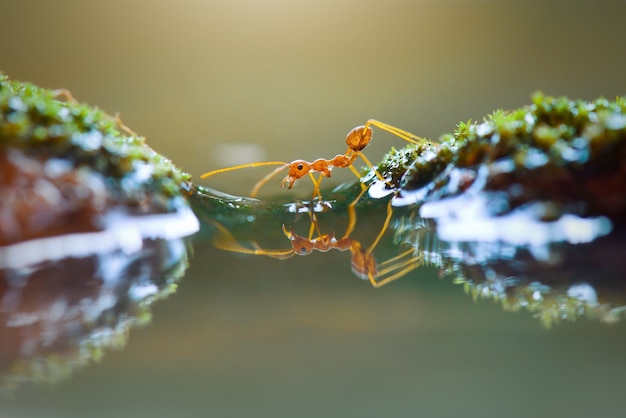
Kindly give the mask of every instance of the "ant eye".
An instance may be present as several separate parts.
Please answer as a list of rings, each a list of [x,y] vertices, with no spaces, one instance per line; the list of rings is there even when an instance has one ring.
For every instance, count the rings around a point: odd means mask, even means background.
[[[306,254],[307,250],[306,247],[302,247],[301,246],[300,251],[302,254]]]
[[[303,169],[303,165],[301,164],[300,164],[297,166],[298,170],[302,170]]]

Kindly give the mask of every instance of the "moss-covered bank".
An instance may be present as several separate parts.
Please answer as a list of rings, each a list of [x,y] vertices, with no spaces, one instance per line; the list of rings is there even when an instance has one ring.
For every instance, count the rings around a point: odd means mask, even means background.
[[[532,98],[532,104],[512,111],[496,111],[479,123],[471,121],[459,124],[455,132],[441,136],[438,144],[427,146],[409,146],[401,150],[393,150],[384,157],[379,168],[404,195],[422,190],[420,203],[459,195],[469,190],[486,192],[500,203],[493,206],[496,216],[531,202],[547,203],[545,219],[553,219],[566,212],[584,216],[599,215],[623,218],[626,214],[626,99],[622,97],[612,101],[601,98],[591,101],[573,100],[563,97],[557,98],[535,93]]]
[[[9,80],[8,76],[0,74],[0,246],[22,240],[71,232],[82,232],[100,229],[103,225],[102,216],[114,209],[127,214],[145,214],[173,212],[187,206],[185,191],[191,189],[190,176],[176,168],[170,161],[147,146],[144,138],[127,129],[118,118],[110,116],[96,108],[77,102],[65,91],[51,91],[27,83]]]

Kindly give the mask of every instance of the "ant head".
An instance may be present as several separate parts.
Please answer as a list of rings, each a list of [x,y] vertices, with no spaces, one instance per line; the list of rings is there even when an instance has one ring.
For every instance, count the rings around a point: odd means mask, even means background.
[[[349,148],[354,151],[361,151],[368,145],[371,140],[373,133],[372,128],[363,126],[358,126],[350,131],[347,135],[346,139],[346,143]]]
[[[301,178],[307,174],[311,170],[311,165],[307,162],[303,160],[296,160],[289,164],[289,171],[287,176],[283,179],[281,183],[281,187],[284,187],[285,184],[288,184],[288,188],[291,189],[295,181]]]
[[[303,237],[298,236],[294,234],[290,238],[292,247],[295,254],[302,255],[306,255],[311,254],[314,248],[314,244],[309,240]]]
[[[314,248],[314,244],[309,240],[294,233],[292,229],[288,230],[283,224],[282,229],[286,237],[290,239],[293,250],[295,254],[302,255],[306,255],[311,254]]]

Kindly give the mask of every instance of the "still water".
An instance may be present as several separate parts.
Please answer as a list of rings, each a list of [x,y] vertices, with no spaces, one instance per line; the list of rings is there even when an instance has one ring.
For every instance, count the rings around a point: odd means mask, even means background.
[[[38,328],[30,327],[24,314],[2,331],[2,371],[7,395],[0,403],[0,417],[90,417],[301,416],[417,416],[541,416],[621,416],[626,405],[621,384],[626,368],[626,328],[619,309],[624,293],[619,284],[621,240],[604,241],[600,249],[589,244],[544,246],[553,257],[501,247],[487,251],[485,246],[453,246],[440,241],[410,209],[394,208],[388,228],[373,252],[379,265],[413,246],[416,267],[394,282],[377,289],[351,272],[351,252],[332,250],[280,260],[272,256],[292,248],[282,226],[292,234],[307,236],[311,222],[308,211],[271,208],[272,217],[231,215],[227,212],[211,212],[211,203],[195,207],[203,229],[189,239],[150,240],[129,259],[114,251],[98,257],[119,268],[115,271],[98,270],[98,261],[48,265],[50,273],[43,286],[32,271],[20,270],[22,282],[4,271],[3,319],[9,317],[10,292],[19,282],[24,304],[13,309],[45,312]],[[360,208],[351,238],[367,249],[381,230],[388,206],[383,202]],[[340,201],[317,215],[322,234],[344,231],[350,219]],[[16,365],[15,340],[31,342],[25,358],[40,360]],[[606,254],[598,263],[581,265],[582,255]],[[54,307],[52,295],[65,294],[65,310]],[[508,296],[504,302],[492,299],[501,289]],[[242,254],[242,247],[265,255]],[[26,331],[16,337],[20,325]]]

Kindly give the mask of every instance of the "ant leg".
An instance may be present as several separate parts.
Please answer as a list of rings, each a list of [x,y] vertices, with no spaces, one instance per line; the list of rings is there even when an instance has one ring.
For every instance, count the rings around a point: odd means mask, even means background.
[[[127,134],[133,136],[138,136],[137,134],[125,125],[119,115],[119,112],[116,112],[114,118],[115,121],[118,127]]]
[[[61,88],[63,89],[56,89],[51,92],[55,100],[63,99],[66,102],[76,103],[77,101],[73,96],[69,90],[65,89]]]
[[[379,180],[389,185],[390,185],[382,176],[380,173],[367,158],[362,152],[356,152],[353,154],[353,160],[360,156],[369,168],[374,171],[375,175],[379,178]],[[362,177],[360,172],[354,168],[352,164],[347,167],[356,175],[357,179],[361,179]],[[350,154],[350,153],[355,152],[348,148],[346,155]]]
[[[374,126],[378,128],[386,131],[403,139],[408,142],[416,144],[423,144],[427,145],[431,143],[425,139],[408,132],[385,123],[374,119],[369,119],[365,125],[365,130],[370,126]]]
[[[289,166],[286,163],[282,166],[277,168],[261,179],[256,183],[251,191],[250,196],[251,197],[255,198],[259,191],[261,187],[265,184],[278,173]],[[268,165],[270,164],[261,163],[264,165]]]
[[[370,254],[377,245],[384,234],[387,230],[389,226],[393,210],[391,205],[392,201],[391,198],[388,202],[387,207],[387,213],[385,221],[381,229],[376,238],[366,251],[367,254]]]
[[[285,162],[274,161],[272,162],[256,162],[250,163],[219,169],[204,173],[199,177],[203,179],[207,178],[216,174],[233,171],[244,168],[257,167],[261,166],[274,165],[281,165],[256,183],[251,192],[251,197],[255,197],[261,187],[268,181],[276,174],[290,165]]]
[[[313,239],[313,235],[316,231],[318,237],[321,237],[322,235],[316,216],[314,212],[309,212],[311,222],[309,230],[308,240],[310,241]]]
[[[363,153],[359,152],[358,156],[360,156],[364,161],[369,168],[374,171],[379,180],[390,186],[392,186],[390,184],[380,173],[373,165],[364,155]]]
[[[258,166],[262,165],[283,164],[283,166],[276,169],[267,175],[257,182],[250,193],[250,197],[256,197],[260,188],[264,185],[271,179],[279,172],[285,168],[287,168],[291,165],[289,163],[277,162],[266,162],[262,163],[251,163],[250,165],[246,165],[234,167],[227,169],[217,170],[211,173],[207,173],[202,176],[208,176],[208,174],[213,174],[219,171],[225,171],[239,168],[247,166]],[[321,195],[319,189],[319,182],[322,180],[316,180],[312,173],[308,171],[309,176],[314,186],[314,192],[313,197],[318,196],[321,198]],[[285,183],[284,179],[281,186]]]
[[[386,285],[402,277],[419,266],[423,261],[423,254],[418,257],[409,259],[388,267],[378,272],[382,275],[386,273],[400,268],[400,270],[378,282],[377,282],[370,273],[370,283],[376,288]],[[414,252],[413,247],[398,256],[393,258],[395,259],[403,257],[406,255]]]
[[[320,190],[320,184],[322,180],[323,176],[320,174],[319,178],[316,180],[312,172],[310,170],[308,173],[314,186],[314,191],[312,197],[313,200],[316,197],[322,198]]]
[[[352,232],[356,224],[356,205],[361,198],[368,189],[363,183],[360,183],[361,188],[361,192],[357,196],[348,206],[349,224],[343,237],[349,236]],[[368,250],[370,252],[373,247],[378,241],[384,232],[388,227],[391,215],[391,201],[389,201],[386,220],[383,229],[377,238],[374,245]],[[358,153],[383,182],[387,183],[385,179],[380,174],[363,155],[362,153]],[[349,167],[356,176],[360,179],[361,177],[359,172],[351,165]]]
[[[380,269],[378,272],[377,277],[381,277],[388,273],[394,273],[380,281],[377,281],[370,272],[369,276],[369,280],[373,287],[380,287],[392,282],[405,275],[409,272],[418,267],[419,262],[423,260],[423,256],[415,258],[412,257],[415,250],[411,248],[394,257],[379,264]],[[366,254],[370,254],[378,244],[380,240],[388,228],[390,223],[392,212],[391,200],[389,200],[387,208],[387,215],[384,223],[378,235],[374,241],[366,251]],[[401,260],[407,256],[411,256],[408,260]]]
[[[348,167],[359,180],[362,178],[361,173],[357,170],[351,165]]]
[[[361,191],[355,199],[348,205],[347,210],[348,208],[349,222],[348,227],[347,227],[343,237],[345,238],[350,236],[356,224],[356,205],[363,195],[367,190],[365,186],[361,184]]]
[[[316,222],[313,221],[313,219],[311,219],[311,222],[309,230],[308,239],[310,242],[312,239],[316,229],[317,229],[318,235],[318,236],[321,235],[319,229]]]
[[[255,244],[253,249],[245,247],[238,243],[234,236],[223,225],[216,221],[211,222],[219,231],[218,235],[211,240],[212,244],[217,248],[232,252],[255,255],[263,255],[282,260],[294,256],[293,249],[285,250],[264,250]]]
[[[377,265],[381,268],[379,271],[380,274],[383,275],[393,270],[395,264],[391,263],[395,263],[395,262],[412,253],[415,252],[415,248],[410,248],[396,256],[382,262]],[[393,264],[388,267],[384,267],[388,265],[388,264]]]
[[[286,168],[289,164],[285,162],[281,162],[276,161],[272,162],[257,162],[249,163],[213,170],[209,172],[203,173],[199,178],[204,179],[217,174],[225,172],[234,171],[239,169],[271,165],[280,165],[285,166],[280,168]]]

